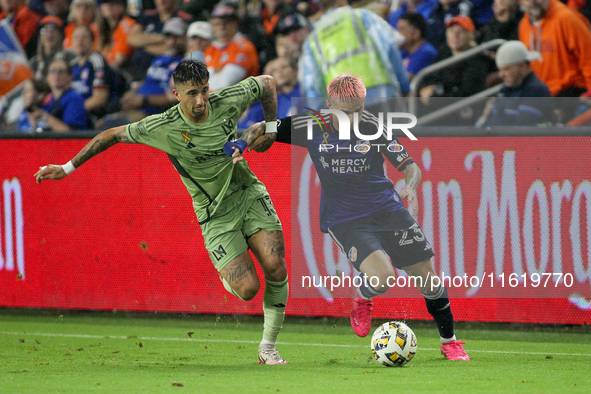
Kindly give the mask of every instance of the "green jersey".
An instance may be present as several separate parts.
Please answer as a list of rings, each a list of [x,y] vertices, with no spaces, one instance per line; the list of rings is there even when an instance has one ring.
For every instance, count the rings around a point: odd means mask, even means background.
[[[129,124],[126,128],[126,133],[132,142],[141,143],[161,150],[167,153],[181,174],[181,178],[193,200],[193,206],[200,224],[209,221],[225,198],[257,182],[257,178],[249,168],[246,161],[241,161],[234,165],[232,158],[222,151],[226,142],[237,138],[237,120],[250,105],[261,98],[263,91],[262,85],[256,78],[250,77],[233,86],[211,93],[208,103],[209,114],[205,123],[197,124],[190,121],[186,118],[178,104],[161,114],[149,116],[136,123]]]

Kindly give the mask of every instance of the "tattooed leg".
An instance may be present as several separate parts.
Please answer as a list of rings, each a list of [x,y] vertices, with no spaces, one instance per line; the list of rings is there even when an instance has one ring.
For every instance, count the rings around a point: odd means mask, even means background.
[[[273,281],[282,281],[287,277],[287,272],[285,258],[285,245],[282,231],[269,231],[261,230],[250,237],[248,243],[252,251],[262,268],[265,274],[265,279]]]
[[[285,316],[285,309],[289,292],[289,288],[285,258],[285,249],[283,235],[282,231],[267,231],[261,230],[253,235],[248,242],[251,249],[262,267],[265,274],[266,283],[263,302],[264,322],[263,340],[260,345],[270,345],[274,346]]]
[[[228,263],[220,272],[225,288],[242,300],[248,301],[254,298],[258,292],[260,285],[259,279],[252,259],[247,251],[245,251]]]

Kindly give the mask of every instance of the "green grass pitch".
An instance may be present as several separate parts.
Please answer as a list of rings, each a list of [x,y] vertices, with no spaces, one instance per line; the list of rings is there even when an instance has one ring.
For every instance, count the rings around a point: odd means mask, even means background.
[[[346,319],[310,319],[287,317],[277,347],[289,364],[270,366],[257,364],[257,347],[262,331],[262,318],[231,316],[227,317],[96,313],[0,310],[0,393],[80,393],[84,392],[127,393],[369,393],[383,392],[424,393],[506,393],[587,393],[591,392],[591,330],[587,327],[548,327],[457,323],[457,336],[466,342],[465,347],[472,358],[470,362],[449,362],[440,354],[438,334],[433,323],[407,322],[417,335],[419,348],[416,357],[404,368],[386,368],[373,360],[369,348],[370,338],[359,338],[354,335]],[[385,321],[374,320],[375,327]]]

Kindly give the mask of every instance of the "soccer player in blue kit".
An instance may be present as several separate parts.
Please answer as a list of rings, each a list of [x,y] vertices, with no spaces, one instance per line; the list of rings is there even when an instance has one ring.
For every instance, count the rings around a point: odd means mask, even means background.
[[[372,141],[373,145],[381,144],[381,149],[371,145],[369,141],[361,140],[352,133],[350,140],[339,140],[339,123],[332,115],[325,118],[329,130],[324,130],[313,121],[312,139],[308,140],[309,115],[298,115],[282,119],[278,128],[278,133],[266,134],[264,121],[251,126],[241,138],[249,142],[249,150],[264,152],[276,141],[307,148],[321,183],[320,219],[322,232],[329,233],[335,243],[361,275],[374,280],[364,280],[353,300],[351,323],[354,332],[361,337],[368,336],[371,326],[372,298],[388,291],[387,279],[395,275],[394,267],[404,270],[408,275],[422,278],[416,283],[425,299],[428,312],[432,315],[438,328],[442,345],[441,353],[451,360],[471,360],[454,334],[453,317],[446,288],[441,284],[433,286],[430,278],[437,277],[430,259],[434,255],[432,247],[414,218],[419,213],[416,191],[421,179],[421,170],[395,137],[391,142],[385,138],[385,131],[378,140]],[[366,88],[358,76],[347,73],[338,76],[329,83],[327,90],[329,98],[326,102],[329,109],[342,110],[349,118],[351,128],[357,118],[359,132],[364,135],[374,135],[378,131],[379,123],[377,118],[365,109]],[[405,188],[398,194],[384,172],[384,155],[405,177]],[[404,206],[401,199],[407,200],[412,211],[412,215]],[[354,168],[346,163],[358,163]]]

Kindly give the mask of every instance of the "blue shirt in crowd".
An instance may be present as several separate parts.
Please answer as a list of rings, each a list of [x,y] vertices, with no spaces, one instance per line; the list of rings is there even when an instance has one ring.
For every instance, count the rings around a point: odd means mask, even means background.
[[[88,128],[89,124],[88,116],[84,106],[84,101],[80,95],[74,89],[70,89],[60,96],[59,100],[55,100],[53,94],[48,95],[43,103],[42,108],[49,113],[59,119],[71,128],[75,130],[84,130]]]
[[[490,113],[484,126],[533,126],[553,121],[554,120],[551,96],[549,89],[532,71],[518,87],[510,87],[504,86],[499,92]]]
[[[137,91],[137,94],[146,96],[155,95],[164,95],[169,88],[170,79],[176,67],[182,60],[182,56],[175,56],[165,55],[157,57],[153,60],[149,68],[145,79]],[[163,109],[155,107],[144,107],[143,109],[146,113],[151,114],[161,113]]]
[[[403,65],[408,72],[415,75],[424,68],[432,64],[437,56],[439,52],[429,42],[425,41],[422,46],[418,48],[415,52],[411,54],[405,50],[401,49],[400,51],[403,61]]]
[[[427,21],[432,10],[437,6],[438,2],[437,0],[425,0],[415,7],[415,12],[419,14]],[[403,3],[399,8],[389,14],[387,21],[393,28],[397,28],[399,17],[408,12],[408,3]]]

